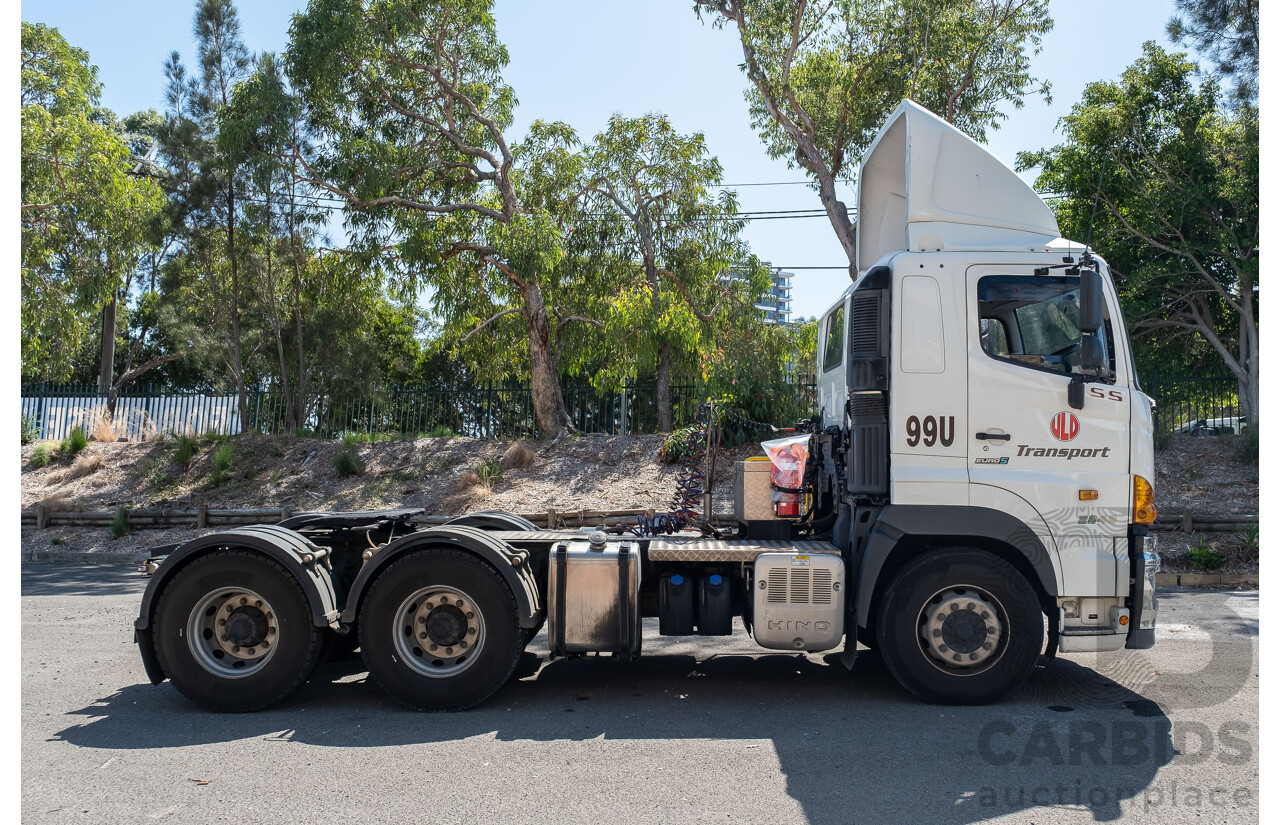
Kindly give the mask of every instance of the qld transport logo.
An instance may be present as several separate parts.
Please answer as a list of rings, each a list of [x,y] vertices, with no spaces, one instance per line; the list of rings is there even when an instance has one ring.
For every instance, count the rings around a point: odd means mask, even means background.
[[[1064,442],[1074,439],[1079,433],[1080,425],[1077,417],[1072,413],[1063,411],[1055,415],[1051,422],[1051,431],[1055,439]]]

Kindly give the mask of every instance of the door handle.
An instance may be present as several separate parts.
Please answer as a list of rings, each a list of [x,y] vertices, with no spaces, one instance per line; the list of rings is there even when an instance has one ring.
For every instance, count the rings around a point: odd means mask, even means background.
[[[980,440],[1000,440],[1007,441],[1011,440],[1011,434],[1006,433],[984,432],[975,433],[975,437]]]

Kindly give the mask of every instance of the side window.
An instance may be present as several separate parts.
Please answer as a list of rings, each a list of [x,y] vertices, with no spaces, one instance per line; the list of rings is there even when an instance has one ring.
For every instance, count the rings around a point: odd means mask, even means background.
[[[824,372],[834,369],[840,365],[842,361],[844,340],[845,314],[844,306],[840,306],[828,315],[826,322],[826,340],[824,348],[823,365]]]
[[[996,275],[981,278],[978,283],[978,322],[982,348],[990,356],[1024,366],[1066,374],[1079,371],[1079,355],[1081,335],[1076,325],[1079,314],[1079,277],[1066,277]],[[1111,337],[1104,334],[1102,338],[1111,360]]]

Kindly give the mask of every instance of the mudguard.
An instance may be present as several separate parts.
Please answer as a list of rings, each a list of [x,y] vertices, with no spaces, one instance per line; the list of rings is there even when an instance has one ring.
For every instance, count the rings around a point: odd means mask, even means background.
[[[368,587],[384,568],[407,553],[430,546],[445,546],[464,550],[475,555],[493,566],[506,581],[517,603],[521,627],[530,628],[540,626],[544,609],[534,575],[528,564],[528,553],[509,546],[476,527],[459,524],[450,524],[420,530],[391,542],[375,551],[365,563],[352,584],[341,619],[345,625],[356,622],[360,603]]]
[[[1029,563],[1045,593],[1052,597],[1057,597],[1057,580],[1052,559],[1040,539],[1022,521],[1003,512],[982,507],[919,505],[890,505],[883,509],[869,535],[859,577],[857,598],[858,626],[868,627],[872,601],[885,562],[903,537],[945,537],[962,543],[967,537],[977,540],[995,539],[1019,551]]]
[[[243,548],[259,552],[279,563],[295,577],[306,596],[315,626],[328,627],[336,624],[339,616],[333,585],[327,569],[322,563],[303,561],[304,557],[314,557],[325,552],[294,531],[273,525],[240,528],[211,534],[189,541],[167,555],[152,576],[143,595],[139,616],[135,623],[135,641],[138,645],[148,677],[154,685],[166,678],[154,651],[151,626],[156,602],[169,581],[185,564],[206,553],[226,548]]]

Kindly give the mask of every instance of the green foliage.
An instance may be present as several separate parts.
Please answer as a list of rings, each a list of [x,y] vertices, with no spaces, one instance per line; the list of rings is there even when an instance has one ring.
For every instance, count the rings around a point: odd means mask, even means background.
[[[39,430],[36,420],[34,416],[22,416],[21,421],[21,444],[25,445],[39,438]]]
[[[208,487],[218,487],[229,481],[237,458],[234,445],[229,442],[223,442],[213,452],[210,465],[211,469],[207,479]]]
[[[174,460],[184,468],[188,467],[191,461],[200,448],[199,440],[189,435],[183,434],[177,436],[174,443]]]
[[[333,454],[332,462],[335,469],[340,477],[347,477],[364,473],[364,464],[358,452],[358,441],[353,434],[349,433],[343,436],[341,447]]]
[[[1233,439],[1232,454],[1238,460],[1258,467],[1260,460],[1260,445],[1257,427],[1246,427],[1242,433]]]
[[[1190,46],[1203,55],[1213,64],[1218,74],[1233,80],[1232,96],[1239,102],[1256,100],[1259,66],[1259,24],[1260,0],[1176,0],[1177,14],[1167,23],[1167,33],[1172,41]]]
[[[455,434],[451,428],[445,425],[440,425],[425,433],[424,437],[433,438],[452,438]]]
[[[50,451],[48,445],[44,444],[38,444],[33,450],[31,454],[30,459],[32,466],[39,469],[47,466],[50,461]]]
[[[1036,189],[1061,193],[1054,205],[1063,234],[1081,241],[1089,237],[1110,263],[1127,319],[1138,338],[1138,368],[1188,368],[1219,360],[1241,380],[1241,406],[1251,419],[1258,411],[1259,157],[1258,109],[1244,104],[1231,112],[1222,111],[1216,84],[1196,81],[1196,64],[1180,54],[1170,54],[1148,41],[1141,57],[1115,81],[1091,83],[1060,126],[1066,141],[1055,148],[1018,154],[1018,169],[1041,168]]]
[[[659,461],[666,464],[674,464],[678,463],[691,454],[693,447],[693,440],[697,433],[701,432],[704,428],[698,425],[693,425],[673,431],[665,437],[659,452]]]
[[[128,511],[124,506],[120,506],[116,511],[109,523],[109,528],[111,535],[115,538],[122,538],[129,530]]]
[[[1234,531],[1234,535],[1240,540],[1242,549],[1245,553],[1247,557],[1257,558],[1260,546],[1260,526],[1256,524]]]
[[[847,208],[837,197],[837,183],[850,176],[887,114],[904,98],[913,98],[980,140],[1006,116],[999,106],[1008,100],[1017,109],[1026,94],[1037,93],[1049,98],[1048,84],[1036,81],[1030,74],[1030,55],[1039,52],[1041,36],[1052,28],[1047,0],[888,0],[884,2],[790,3],[767,0],[695,0],[695,13],[708,15],[715,26],[733,26],[741,42],[751,119],[770,156],[803,169],[814,179],[836,233],[852,263],[855,239]]]
[[[1214,549],[1206,545],[1203,535],[1196,545],[1188,549],[1188,559],[1193,569],[1205,571],[1215,571],[1222,567],[1226,560],[1225,556]]]
[[[482,460],[478,465],[475,472],[480,482],[486,489],[490,489],[502,480],[503,470],[501,463],[498,459],[491,457]]]
[[[22,66],[21,77],[21,345],[24,373],[52,377],[67,375],[79,348],[89,339],[99,312],[122,288],[147,245],[143,230],[162,204],[160,190],[151,179],[132,175],[129,145],[115,127],[115,116],[97,108],[101,89],[96,70],[85,51],[69,45],[56,29],[23,21],[21,33]]]
[[[62,455],[70,457],[75,456],[87,446],[88,442],[87,434],[83,426],[77,425],[71,430],[66,438],[60,444],[59,451]]]

